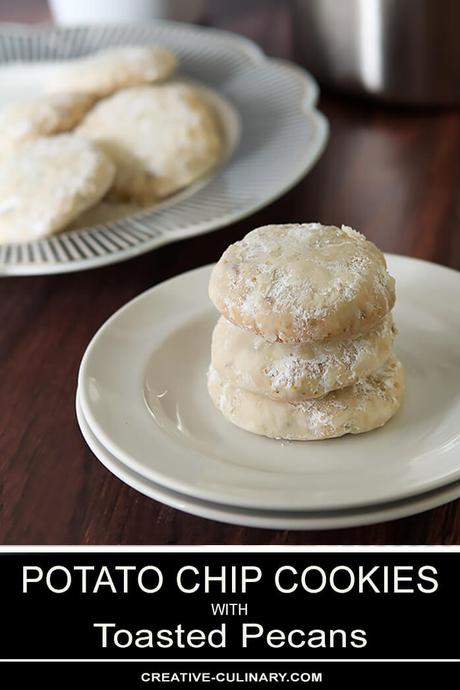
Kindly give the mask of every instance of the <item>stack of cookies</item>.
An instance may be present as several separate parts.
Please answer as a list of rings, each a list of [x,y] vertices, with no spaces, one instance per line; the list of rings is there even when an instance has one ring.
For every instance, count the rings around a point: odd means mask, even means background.
[[[243,240],[228,247],[212,272],[209,289],[211,299],[221,314],[213,333],[211,365],[208,376],[208,390],[215,405],[229,421],[246,430],[273,438],[296,440],[315,440],[365,432],[385,424],[398,411],[404,391],[403,367],[392,351],[395,329],[391,312],[395,299],[394,279],[388,274],[383,253],[361,234],[347,227],[340,228],[313,223],[264,226],[251,231]]]

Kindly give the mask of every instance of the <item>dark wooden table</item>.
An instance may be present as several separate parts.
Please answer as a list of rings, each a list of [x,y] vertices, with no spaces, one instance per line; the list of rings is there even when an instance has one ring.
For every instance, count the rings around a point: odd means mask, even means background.
[[[227,245],[260,224],[305,221],[353,225],[386,251],[420,257],[460,269],[460,112],[415,112],[391,109],[325,93],[319,104],[331,123],[331,135],[327,150],[312,172],[283,198],[244,221],[208,235],[173,244],[123,264],[77,274],[1,280],[0,287],[1,354],[0,423],[0,544],[460,544],[460,500],[417,516],[370,527],[322,532],[297,532],[250,529],[220,524],[180,513],[143,496],[123,484],[100,465],[83,441],[75,422],[74,405],[77,370],[86,345],[98,327],[120,306],[151,286],[184,271],[216,260]],[[248,35],[260,43],[267,53],[288,58],[292,53],[289,17],[285,2],[233,2],[213,1],[208,23]],[[0,4],[0,20],[42,21],[48,18],[44,2],[25,1]]]

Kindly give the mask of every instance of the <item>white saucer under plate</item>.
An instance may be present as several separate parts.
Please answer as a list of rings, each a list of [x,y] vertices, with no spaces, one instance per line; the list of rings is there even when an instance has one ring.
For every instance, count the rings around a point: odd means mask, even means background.
[[[407,394],[401,410],[385,427],[365,434],[315,442],[281,442],[257,436],[234,427],[214,408],[206,390],[206,371],[209,363],[211,331],[218,317],[208,298],[207,288],[211,267],[204,267],[178,276],[147,291],[116,312],[94,336],[82,360],[79,375],[80,400],[85,417],[100,443],[131,470],[169,489],[207,501],[267,510],[316,510],[348,508],[396,500],[428,491],[460,479],[460,353],[458,345],[460,314],[455,296],[460,292],[460,274],[438,265],[406,257],[389,255],[389,270],[396,277],[398,294],[395,319],[400,331],[396,347],[407,372]]]
[[[46,79],[59,63],[113,45],[156,43],[170,48],[178,54],[180,61],[178,77],[190,79],[217,92],[214,102],[221,120],[226,148],[226,157],[215,173],[161,204],[118,220],[92,220],[89,227],[70,230],[43,240],[0,246],[0,275],[19,275],[56,273],[86,269],[127,259],[169,242],[203,233],[234,222],[271,202],[293,186],[314,164],[322,152],[328,136],[327,120],[315,109],[318,92],[317,84],[306,71],[290,63],[267,58],[255,44],[239,36],[217,30],[178,23],[156,22],[145,25],[118,25],[62,28],[50,27],[28,28],[11,25],[0,26],[0,104],[10,100],[38,95],[44,91]]]
[[[106,468],[122,481],[139,492],[149,497],[178,510],[198,516],[226,523],[259,528],[291,530],[318,530],[335,529],[366,525],[407,517],[442,505],[460,497],[460,482],[456,482],[440,489],[403,500],[364,508],[329,511],[275,511],[253,510],[204,501],[172,491],[141,476],[116,459],[95,437],[83,415],[77,394],[76,410],[78,422],[83,436],[91,450]]]

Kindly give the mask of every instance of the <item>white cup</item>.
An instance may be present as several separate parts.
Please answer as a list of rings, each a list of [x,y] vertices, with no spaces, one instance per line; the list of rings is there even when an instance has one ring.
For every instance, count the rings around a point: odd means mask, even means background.
[[[165,19],[188,22],[196,21],[200,19],[206,4],[206,0],[48,0],[54,21],[59,24],[118,23],[137,23],[157,19]]]

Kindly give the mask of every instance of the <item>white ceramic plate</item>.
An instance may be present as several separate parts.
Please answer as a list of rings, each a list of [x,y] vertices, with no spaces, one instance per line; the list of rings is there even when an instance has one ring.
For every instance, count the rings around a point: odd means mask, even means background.
[[[54,273],[86,269],[127,259],[166,243],[212,230],[236,221],[269,203],[293,186],[314,164],[324,148],[328,133],[327,120],[314,108],[318,93],[316,83],[305,71],[289,63],[266,58],[256,45],[241,37],[221,31],[174,23],[155,22],[147,25],[56,28],[43,27],[34,29],[8,25],[0,27],[0,102],[26,97],[43,92],[47,76],[60,61],[80,56],[108,46],[127,44],[157,43],[173,49],[181,59],[179,75],[219,92],[215,102],[223,124],[227,158],[214,174],[163,203],[125,218],[67,231],[49,238],[23,244],[11,244],[0,247],[0,274],[19,275]]]
[[[394,500],[428,491],[460,479],[460,353],[459,349],[460,313],[455,295],[460,293],[460,274],[434,264],[400,256],[388,256],[389,270],[396,277],[398,294],[395,319],[400,331],[395,347],[407,371],[407,396],[399,413],[382,428],[366,434],[312,442],[280,442],[257,436],[234,427],[215,409],[208,396],[205,379],[209,360],[211,331],[217,317],[207,295],[210,266],[178,276],[142,294],[113,315],[93,338],[82,360],[79,376],[80,401],[87,421],[103,446],[129,468],[164,487],[205,500],[252,508],[276,510],[309,510],[347,508]]]
[[[365,525],[407,517],[442,505],[460,497],[460,481],[443,488],[418,496],[399,501],[366,508],[334,511],[301,512],[252,510],[247,508],[240,508],[204,501],[172,491],[143,477],[128,468],[107,451],[94,435],[84,417],[77,394],[77,418],[82,434],[91,450],[106,468],[122,481],[141,493],[149,497],[176,509],[198,516],[227,523],[260,528],[299,530],[313,529],[317,530],[334,529]]]

